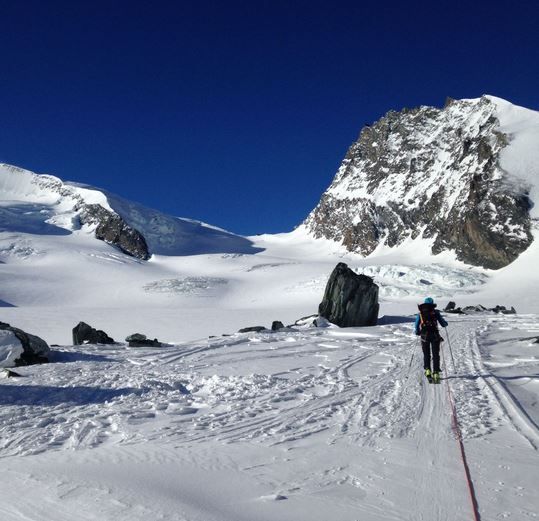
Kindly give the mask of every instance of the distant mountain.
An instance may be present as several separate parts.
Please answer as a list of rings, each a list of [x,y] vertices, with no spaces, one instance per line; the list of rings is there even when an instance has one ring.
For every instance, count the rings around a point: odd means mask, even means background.
[[[430,240],[433,254],[448,250],[454,251],[458,259],[472,265],[498,269],[514,261],[533,242],[532,225],[539,216],[537,208],[539,179],[539,113],[513,105],[499,98],[484,96],[473,100],[448,100],[444,109],[423,106],[415,109],[389,112],[377,122],[363,128],[358,139],[350,148],[332,183],[303,224],[312,236],[337,241],[351,251],[369,255],[381,246],[396,247],[408,239],[424,238]]]
[[[81,184],[65,182],[54,176],[37,174],[11,165],[0,164],[0,232],[8,232],[39,235],[68,235],[76,231],[94,234],[95,238],[106,242],[131,256],[144,260],[149,259],[152,254],[169,255],[188,255],[210,253],[253,253],[258,251],[248,239],[198,221],[170,216],[97,188]]]

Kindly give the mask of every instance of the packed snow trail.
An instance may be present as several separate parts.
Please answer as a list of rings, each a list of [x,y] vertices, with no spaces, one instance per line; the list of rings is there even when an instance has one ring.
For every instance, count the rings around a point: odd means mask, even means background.
[[[517,373],[503,386],[491,366],[508,370],[509,356],[502,366],[491,348],[506,331],[524,338],[539,323],[536,317],[453,317],[449,328],[457,372],[445,370],[442,385],[429,385],[422,375],[422,356],[409,318],[397,324],[367,328],[311,328],[273,333],[236,334],[167,348],[129,348],[125,346],[81,346],[60,348],[53,364],[21,368],[24,377],[0,382],[0,452],[4,483],[0,506],[1,519],[52,521],[67,519],[128,521],[153,519],[221,521],[274,520],[439,520],[463,521],[473,519],[459,448],[452,429],[446,383],[451,386],[470,470],[483,520],[502,518],[533,519],[538,508],[535,492],[538,435],[532,401],[514,396],[534,396],[536,380]],[[19,501],[20,491],[29,486],[38,492]],[[511,386],[522,378],[517,392]],[[412,348],[416,352],[410,369]]]
[[[459,449],[469,495],[474,521],[480,521],[480,515],[475,488],[469,467],[468,460],[464,447],[462,433],[459,422],[458,415],[450,384],[449,383],[449,379],[446,379],[446,385],[448,401],[450,407],[452,427]],[[453,370],[456,367],[448,334],[446,331],[446,336],[451,357]],[[445,355],[443,349],[441,352],[443,363],[446,366]]]

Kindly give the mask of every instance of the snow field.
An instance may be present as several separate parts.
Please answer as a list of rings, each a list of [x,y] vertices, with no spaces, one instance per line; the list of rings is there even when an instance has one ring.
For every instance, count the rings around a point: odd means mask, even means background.
[[[2,270],[0,319],[56,344],[53,364],[21,368],[22,377],[0,379],[0,456],[2,460],[0,519],[10,521],[114,520],[233,521],[469,520],[471,512],[457,445],[453,435],[446,385],[451,386],[483,520],[537,518],[538,374],[539,317],[539,310],[536,242],[510,266],[495,272],[464,266],[449,251],[432,257],[429,240],[409,240],[393,250],[382,245],[368,258],[346,253],[339,244],[310,238],[302,226],[290,233],[243,238],[193,220],[174,218],[98,190],[0,164],[0,263]],[[382,325],[371,328],[300,328],[274,333],[236,334],[238,328],[280,320],[287,324],[316,312],[329,274],[340,260],[373,278],[380,286]],[[450,360],[447,341],[444,345],[446,379],[438,386],[427,385],[422,377],[422,362],[410,315],[426,295],[459,304],[515,305],[518,316],[450,316],[450,337],[456,368]],[[74,203],[100,203],[143,227],[155,254],[148,263],[133,259],[93,237],[92,229],[77,225]],[[511,134],[512,144],[502,154],[502,167],[515,175],[506,179],[516,191],[535,193],[537,139],[528,123],[537,117],[495,100],[502,130]],[[121,340],[136,331],[176,345],[160,349],[117,346],[70,346],[71,330],[81,319]],[[12,356],[10,336],[0,339],[0,358]]]
[[[536,409],[535,364],[524,375],[527,353],[512,363],[506,351],[516,348],[506,337],[519,338],[539,329],[537,317],[486,316],[482,317],[450,317],[450,337],[457,368],[443,367],[448,379],[438,386],[427,384],[421,376],[421,357],[410,319],[403,317],[399,323],[369,328],[302,328],[289,332],[237,334],[164,348],[129,348],[125,346],[83,346],[58,348],[52,364],[22,368],[23,377],[1,381],[0,449],[7,475],[19,484],[25,473],[52,503],[30,498],[23,506],[6,497],[1,510],[5,519],[62,519],[76,508],[80,519],[146,519],[151,511],[156,519],[191,520],[301,519],[307,512],[310,519],[362,520],[413,519],[463,520],[470,518],[469,502],[451,422],[445,385],[451,385],[483,519],[533,518],[537,506],[535,494],[538,430],[532,421]],[[503,370],[516,373],[505,381],[498,373],[500,357],[504,362]],[[97,496],[100,508],[96,513],[89,507]],[[515,388],[525,386],[526,392],[518,397]],[[446,344],[445,361],[450,365]]]

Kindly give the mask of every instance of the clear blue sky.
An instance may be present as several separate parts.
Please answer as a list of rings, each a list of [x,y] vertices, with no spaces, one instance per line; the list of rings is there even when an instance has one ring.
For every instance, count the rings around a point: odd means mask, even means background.
[[[171,214],[200,219],[242,234],[288,231],[301,221],[315,205],[364,123],[376,120],[389,110],[424,104],[442,106],[446,96],[470,98],[487,93],[539,110],[539,7],[532,1],[421,2],[267,1],[68,1],[0,1],[0,160],[33,170],[101,187]]]

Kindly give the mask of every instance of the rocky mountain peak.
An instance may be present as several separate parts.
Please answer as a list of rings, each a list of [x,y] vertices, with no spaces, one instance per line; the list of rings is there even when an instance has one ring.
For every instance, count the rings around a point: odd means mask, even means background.
[[[433,254],[453,249],[458,259],[470,264],[495,269],[501,268],[516,259],[532,242],[529,187],[509,182],[510,176],[500,165],[500,157],[505,147],[510,145],[511,137],[500,130],[499,107],[505,101],[488,96],[473,100],[448,100],[442,109],[426,106],[389,112],[375,123],[362,129],[358,139],[349,149],[332,183],[303,224],[317,238],[323,237],[342,243],[348,250],[368,255],[381,245],[396,247],[408,238],[423,238],[431,240]]]

